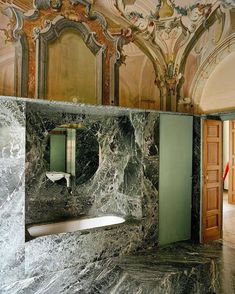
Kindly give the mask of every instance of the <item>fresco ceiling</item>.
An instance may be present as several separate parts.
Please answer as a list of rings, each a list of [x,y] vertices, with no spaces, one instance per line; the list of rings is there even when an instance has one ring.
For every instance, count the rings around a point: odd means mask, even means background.
[[[148,48],[152,48],[153,51],[160,50],[166,63],[175,58],[176,53],[187,43],[191,40],[193,36],[200,27],[203,26],[205,30],[208,29],[208,20],[213,13],[218,10],[216,18],[217,16],[218,20],[221,16],[220,10],[235,7],[235,0],[187,0],[104,0],[95,0],[93,3],[93,7],[120,26],[125,26],[132,30],[132,32],[137,38],[141,38]]]
[[[166,96],[172,101],[179,100],[181,88],[185,81],[184,70],[187,58],[197,42],[200,40],[198,44],[199,50],[195,47],[198,63],[194,68],[198,68],[203,59],[199,60],[203,55],[205,59],[210,53],[225,37],[228,32],[228,27],[233,24],[234,15],[231,11],[235,9],[235,0],[105,0],[94,0],[93,7],[105,15],[108,19],[112,19],[116,25],[124,26],[128,30],[128,36],[132,34],[132,41],[140,47],[142,51],[151,56],[156,69],[156,83],[160,89],[166,87]],[[190,105],[191,99],[181,101],[183,104]],[[170,108],[176,110],[174,102]]]
[[[103,36],[115,44],[115,50],[117,51],[120,64],[125,63],[126,56],[131,56],[130,51],[128,55],[122,46],[133,43],[147,56],[152,63],[154,68],[156,78],[153,82],[156,84],[165,100],[173,101],[170,106],[172,110],[176,111],[176,104],[179,99],[181,89],[185,79],[185,65],[188,57],[193,52],[195,56],[191,56],[195,61],[195,72],[191,75],[194,76],[196,71],[218,44],[224,40],[233,30],[234,25],[235,7],[235,0],[10,0],[10,3],[4,0],[0,0],[0,4],[4,2],[11,6],[12,4],[20,8],[25,12],[23,18],[28,19],[32,18],[37,15],[38,19],[43,18],[40,9],[44,10],[51,9],[52,18],[56,15],[80,22],[79,11],[76,7],[80,5],[87,8],[87,13],[84,17],[84,21],[94,22],[91,28],[94,32],[99,31],[101,40]],[[51,22],[47,14],[50,12],[44,12],[45,25]],[[72,7],[68,14],[63,14],[69,5]],[[34,20],[31,25],[34,31],[35,22]],[[102,30],[98,29],[101,24]]]

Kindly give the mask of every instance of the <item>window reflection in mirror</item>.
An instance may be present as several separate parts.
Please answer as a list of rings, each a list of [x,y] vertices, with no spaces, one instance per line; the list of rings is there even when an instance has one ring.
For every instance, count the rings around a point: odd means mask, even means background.
[[[90,179],[95,173],[99,165],[99,145],[93,133],[79,124],[74,124],[72,125],[64,125],[54,129],[49,134],[48,146],[47,150],[49,154],[46,156],[49,169],[47,173],[47,177],[54,182],[64,184],[65,179],[68,187],[72,185],[79,185],[84,183]]]

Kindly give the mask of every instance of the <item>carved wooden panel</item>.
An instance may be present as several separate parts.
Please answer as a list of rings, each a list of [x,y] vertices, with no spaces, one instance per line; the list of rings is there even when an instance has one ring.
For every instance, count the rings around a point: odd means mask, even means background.
[[[222,235],[222,122],[213,120],[205,120],[203,127],[203,179],[204,177],[203,186],[202,209],[202,236],[203,242],[207,242],[213,240],[219,239]]]

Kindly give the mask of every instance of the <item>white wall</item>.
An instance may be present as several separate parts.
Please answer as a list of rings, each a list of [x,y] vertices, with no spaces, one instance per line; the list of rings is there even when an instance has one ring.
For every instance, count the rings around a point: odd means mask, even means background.
[[[235,61],[235,52],[230,53],[224,60],[219,63],[208,79],[202,94],[202,98],[200,104],[200,106],[203,112],[219,111],[231,109],[234,109],[235,105],[235,65],[234,67]]]

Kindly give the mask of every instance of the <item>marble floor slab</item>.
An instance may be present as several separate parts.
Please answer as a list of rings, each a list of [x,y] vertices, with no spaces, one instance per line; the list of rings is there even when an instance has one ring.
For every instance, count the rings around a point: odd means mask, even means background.
[[[22,280],[6,286],[0,290],[0,294],[63,294],[73,294],[77,293],[82,294],[152,294],[159,293],[176,294],[180,293],[225,294],[235,293],[235,249],[219,243],[214,243],[211,245],[198,245],[182,242],[167,246],[160,249],[140,252],[136,255],[107,259],[91,263],[81,267],[74,267],[59,271],[50,274],[37,276],[29,279]]]

